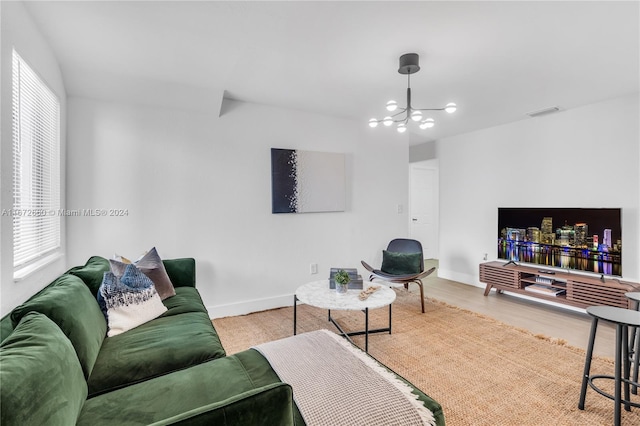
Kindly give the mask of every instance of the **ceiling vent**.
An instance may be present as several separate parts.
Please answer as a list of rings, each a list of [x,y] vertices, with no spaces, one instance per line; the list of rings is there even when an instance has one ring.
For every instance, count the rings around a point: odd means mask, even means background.
[[[535,111],[526,113],[526,115],[527,115],[533,118],[545,115],[554,113],[560,111],[560,108],[556,106],[551,106],[553,107],[550,107]]]

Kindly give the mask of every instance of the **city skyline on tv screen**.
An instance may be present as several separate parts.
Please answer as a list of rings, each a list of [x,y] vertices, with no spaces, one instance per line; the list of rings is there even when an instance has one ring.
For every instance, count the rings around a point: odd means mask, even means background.
[[[498,208],[498,255],[500,259],[538,264],[601,274],[621,276],[622,231],[621,226],[621,209],[617,208]]]

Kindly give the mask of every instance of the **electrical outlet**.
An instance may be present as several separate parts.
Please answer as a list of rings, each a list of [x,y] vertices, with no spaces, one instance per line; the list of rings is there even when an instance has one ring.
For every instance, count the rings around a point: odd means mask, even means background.
[[[403,206],[402,204],[398,204],[397,207],[397,212],[398,214],[402,214],[403,212]]]
[[[317,274],[318,272],[318,264],[316,263],[311,263],[310,266],[310,274]]]
[[[488,260],[488,253],[484,253],[483,261],[484,259],[485,261]]]

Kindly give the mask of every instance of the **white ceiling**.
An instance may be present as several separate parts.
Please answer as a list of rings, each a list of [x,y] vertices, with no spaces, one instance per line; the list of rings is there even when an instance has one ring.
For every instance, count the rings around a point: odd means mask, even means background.
[[[528,118],[525,113],[555,105],[567,109],[639,91],[640,33],[639,1],[500,2],[388,1],[366,2],[228,2],[218,1],[64,2],[26,2],[27,8],[58,57],[69,96],[94,96],[109,79],[140,79],[226,91],[229,98],[302,110],[358,120],[365,126],[370,117],[382,118],[386,101],[393,98],[404,104],[407,78],[397,72],[399,55],[409,52],[419,53],[421,69],[411,80],[414,108],[438,108],[453,100],[460,107],[455,114],[435,113],[436,127],[420,132],[419,141],[435,139]]]

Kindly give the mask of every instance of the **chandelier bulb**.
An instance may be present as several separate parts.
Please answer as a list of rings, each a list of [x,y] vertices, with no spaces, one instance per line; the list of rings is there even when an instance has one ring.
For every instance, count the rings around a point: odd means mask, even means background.
[[[388,116],[383,119],[383,124],[386,126],[391,126],[393,124],[393,120],[392,117]]]
[[[457,105],[454,103],[448,103],[445,108],[445,111],[448,113],[452,113],[456,111],[457,109]]]
[[[400,133],[404,133],[407,129],[405,123],[400,123],[397,128],[397,131]]]
[[[419,126],[422,130],[433,127],[435,123],[433,119],[432,118],[428,118],[424,120],[423,120]]]
[[[422,119],[422,112],[420,111],[413,111],[411,114],[411,119],[414,121],[421,121]]]
[[[391,112],[396,110],[397,108],[397,102],[393,100],[389,100],[386,105],[386,109]]]
[[[372,129],[373,128],[377,127],[379,121],[374,118],[373,118],[369,120],[369,125]]]

